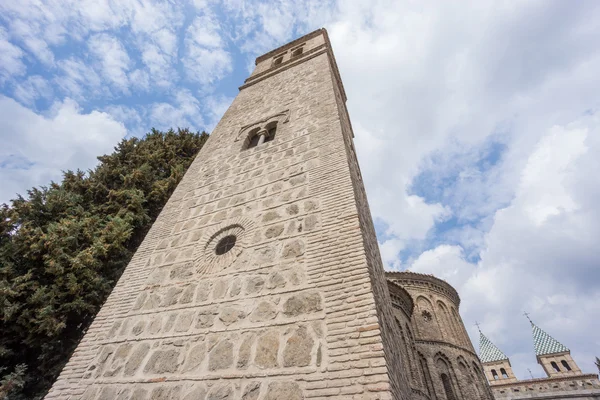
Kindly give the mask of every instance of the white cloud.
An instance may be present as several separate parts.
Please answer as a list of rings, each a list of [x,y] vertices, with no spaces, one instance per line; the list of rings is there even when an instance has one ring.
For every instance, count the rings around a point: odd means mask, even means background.
[[[25,65],[22,60],[24,53],[19,47],[13,44],[8,40],[8,36],[6,30],[0,26],[0,54],[2,54],[2,61],[0,64],[0,84],[14,75],[22,75],[25,73],[26,69]]]
[[[205,15],[196,18],[192,24],[187,28],[185,40],[186,53],[182,61],[185,67],[187,76],[191,79],[203,84],[209,84],[221,78],[232,70],[232,59],[221,36],[219,23],[212,17]]]
[[[127,92],[129,84],[127,75],[131,62],[126,50],[118,39],[107,34],[98,34],[91,37],[88,42],[88,46],[92,54],[100,61],[101,67],[101,72],[103,77],[122,91]]]
[[[150,119],[153,127],[163,130],[171,128],[190,128],[190,130],[199,130],[204,124],[198,99],[192,95],[190,91],[183,89],[175,93],[172,103],[161,102],[153,104],[150,109]]]
[[[58,75],[54,78],[55,83],[65,92],[67,96],[80,100],[92,98],[108,92],[107,87],[103,85],[101,77],[89,66],[83,60],[72,57],[71,58],[59,61],[58,67],[62,74]]]
[[[23,103],[31,106],[37,99],[42,98],[51,99],[53,92],[53,90],[49,82],[39,75],[31,75],[26,80],[17,84],[14,91],[14,96]]]
[[[0,151],[0,179],[2,183],[0,193],[0,202],[6,202],[18,193],[25,194],[26,190],[34,186],[46,185],[52,180],[60,180],[62,176],[61,171],[69,169],[80,169],[85,170],[96,165],[98,155],[109,153],[122,137],[127,134],[126,128],[106,113],[95,111],[86,114],[82,113],[75,102],[67,99],[63,102],[55,103],[50,114],[46,116],[35,113],[9,98],[0,95],[0,134],[3,145]]]

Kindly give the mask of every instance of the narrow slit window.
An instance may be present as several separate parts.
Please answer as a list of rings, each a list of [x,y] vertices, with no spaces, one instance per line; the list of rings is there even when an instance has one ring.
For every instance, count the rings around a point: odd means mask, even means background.
[[[454,393],[450,379],[447,374],[441,374],[441,378],[447,400],[456,400],[456,397]]]
[[[567,371],[571,371],[572,370],[568,363],[566,362],[568,361],[562,360],[561,363],[563,366]]]
[[[556,372],[560,372],[561,371],[557,364],[555,364],[557,363],[553,361],[552,360],[551,365]]]

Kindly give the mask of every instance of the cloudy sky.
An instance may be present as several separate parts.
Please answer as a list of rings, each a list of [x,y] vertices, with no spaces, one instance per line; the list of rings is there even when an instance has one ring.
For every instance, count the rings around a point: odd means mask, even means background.
[[[484,332],[510,357],[517,377],[544,376],[535,361],[529,325],[522,313],[527,310],[536,323],[566,345],[584,371],[596,372],[592,359],[600,354],[600,274],[598,242],[600,233],[600,3],[593,1],[534,1],[504,2],[481,0],[451,4],[446,1],[245,1],[241,0],[172,2],[125,0],[0,1],[0,203],[31,187],[60,179],[61,170],[94,167],[97,155],[108,153],[122,137],[143,135],[150,128],[186,127],[210,131],[230,103],[257,56],[324,25],[329,32],[346,90],[357,148],[386,268],[432,273],[453,283],[462,297],[461,314],[477,347],[476,320]]]

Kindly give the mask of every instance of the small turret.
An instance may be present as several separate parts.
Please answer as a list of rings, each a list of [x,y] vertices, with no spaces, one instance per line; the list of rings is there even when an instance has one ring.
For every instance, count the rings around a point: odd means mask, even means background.
[[[565,346],[536,325],[527,317],[531,324],[535,351],[537,360],[549,377],[562,376],[581,375],[582,373],[570,354],[570,350]]]
[[[517,380],[514,374],[508,357],[496,346],[479,330],[480,334],[479,357],[482,363],[485,373],[490,385],[502,384],[507,383],[516,382]]]

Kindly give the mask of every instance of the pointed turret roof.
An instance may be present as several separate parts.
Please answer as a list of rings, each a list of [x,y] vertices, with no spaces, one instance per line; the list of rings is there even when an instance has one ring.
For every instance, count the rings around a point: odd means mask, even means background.
[[[482,363],[507,360],[509,358],[497,347],[480,331],[480,336],[479,357]]]
[[[536,325],[530,320],[532,328],[532,332],[535,350],[536,355],[539,356],[551,354],[564,352],[568,352],[570,350],[565,346],[552,337]]]

